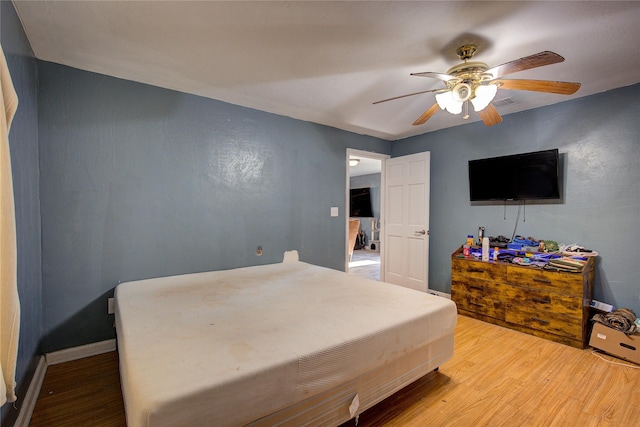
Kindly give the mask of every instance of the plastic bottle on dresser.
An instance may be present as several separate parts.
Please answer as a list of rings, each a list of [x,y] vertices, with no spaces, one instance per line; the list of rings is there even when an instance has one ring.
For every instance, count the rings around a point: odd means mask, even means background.
[[[482,261],[489,261],[489,238],[487,237],[483,237],[482,242]]]

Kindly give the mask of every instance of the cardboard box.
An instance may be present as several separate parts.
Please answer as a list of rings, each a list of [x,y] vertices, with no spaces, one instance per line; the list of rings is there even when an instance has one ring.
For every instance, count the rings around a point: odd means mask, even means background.
[[[608,327],[600,323],[594,323],[590,339],[589,345],[593,347],[615,356],[640,365],[640,334],[627,335],[620,331]]]

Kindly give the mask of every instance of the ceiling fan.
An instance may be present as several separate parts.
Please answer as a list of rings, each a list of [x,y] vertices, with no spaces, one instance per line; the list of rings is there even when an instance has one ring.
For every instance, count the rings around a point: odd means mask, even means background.
[[[450,68],[446,73],[427,72],[411,73],[410,76],[417,76],[434,78],[445,82],[446,88],[429,90],[398,96],[374,102],[376,104],[411,96],[432,92],[436,93],[436,103],[428,108],[412,125],[422,125],[428,120],[440,109],[444,109],[453,114],[459,114],[464,110],[463,119],[469,118],[469,101],[486,126],[491,126],[499,123],[503,120],[491,102],[495,96],[498,89],[523,90],[569,95],[575,93],[580,87],[581,83],[541,80],[518,80],[502,79],[504,75],[565,61],[563,57],[553,52],[545,51],[502,64],[490,69],[484,62],[470,61],[477,49],[477,45],[467,44],[458,48],[456,53],[463,62]]]

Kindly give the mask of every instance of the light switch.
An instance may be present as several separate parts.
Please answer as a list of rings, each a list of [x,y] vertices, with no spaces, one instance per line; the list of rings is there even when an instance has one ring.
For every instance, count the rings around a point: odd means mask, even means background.
[[[331,217],[336,217],[340,214],[339,213],[338,207],[331,207]]]

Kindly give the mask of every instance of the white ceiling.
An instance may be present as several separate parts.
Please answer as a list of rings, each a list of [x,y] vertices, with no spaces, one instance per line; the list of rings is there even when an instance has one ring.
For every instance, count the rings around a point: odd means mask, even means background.
[[[357,155],[350,155],[349,159],[356,159],[359,161],[357,165],[349,167],[349,176],[352,177],[367,175],[372,174],[381,173],[382,163],[381,159],[371,158],[365,157]]]
[[[493,66],[549,49],[565,57],[567,61],[514,74],[508,77],[582,82],[581,90],[570,96],[519,91],[499,90],[496,100],[510,97],[515,103],[497,109],[502,115],[547,105],[640,82],[640,2],[578,2],[464,1],[434,2],[335,2],[290,1],[286,2],[128,1],[13,1],[37,58],[85,70],[185,92],[384,139],[395,140],[469,122],[441,110],[423,126],[411,126],[412,122],[434,103],[433,92],[372,106],[373,101],[409,93],[442,87],[443,83],[434,79],[408,76],[413,72],[433,71],[442,72],[460,62],[454,52],[459,45],[472,42],[480,47],[474,59]],[[480,120],[474,112],[469,121]]]

